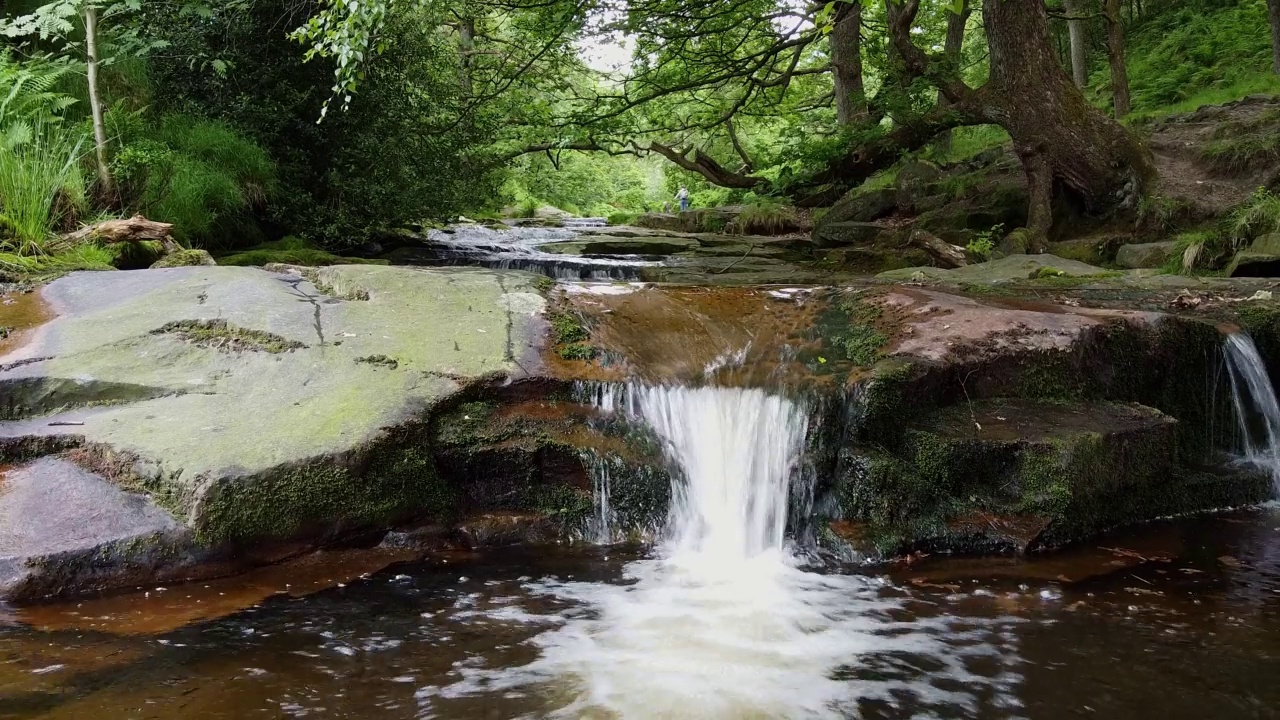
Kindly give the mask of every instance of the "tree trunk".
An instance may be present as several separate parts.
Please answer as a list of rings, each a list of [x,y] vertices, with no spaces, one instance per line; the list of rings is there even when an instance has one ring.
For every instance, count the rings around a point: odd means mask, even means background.
[[[1280,0],[1268,0],[1268,10],[1271,33],[1273,53],[1273,69],[1276,74],[1280,74]]]
[[[962,60],[963,44],[968,21],[972,13],[972,7],[968,0],[964,0],[960,14],[948,14],[948,22],[944,45],[944,54],[950,64],[959,72]],[[938,136],[935,146],[944,155],[950,151],[952,139],[952,131],[948,129]],[[938,99],[938,104],[941,109],[950,106],[950,101],[940,93]]]
[[[102,103],[99,91],[98,77],[99,61],[97,49],[97,20],[96,9],[91,6],[84,9],[84,18],[86,38],[88,87],[95,144],[96,161],[102,197],[110,198],[114,196],[114,183],[106,157],[106,137]]]
[[[1085,21],[1082,16],[1084,15],[1084,0],[1065,0],[1065,8],[1069,17],[1068,22],[1072,76],[1076,85],[1081,88],[1087,87],[1088,82],[1087,53],[1087,38]]]
[[[849,126],[867,118],[867,106],[864,92],[861,53],[861,31],[862,7],[860,2],[840,2],[837,8],[835,20],[829,39],[832,64],[837,121],[840,126]]]
[[[1113,106],[1116,119],[1124,118],[1130,111],[1130,94],[1125,57],[1125,29],[1120,17],[1120,0],[1105,0],[1105,12],[1108,24],[1108,57],[1111,73],[1113,96]],[[1274,3],[1280,0],[1269,0]]]
[[[1089,212],[1104,213],[1119,207],[1132,207],[1156,173],[1149,151],[1125,128],[1089,104],[1058,61],[1049,36],[1047,9],[1041,0],[1004,0],[983,3],[984,22],[990,51],[991,76],[989,84],[966,101],[972,111],[1007,129],[1024,166],[1031,193],[1029,229],[1041,238],[1047,235],[1052,221],[1051,196],[1063,189],[1075,194]]]
[[[180,249],[172,239],[172,224],[151,221],[140,215],[136,215],[130,218],[105,221],[62,236],[63,241],[74,246],[92,240],[106,244],[147,241],[160,241],[167,252],[173,250]]]
[[[471,17],[460,18],[458,26],[459,36],[459,50],[460,56],[459,79],[460,87],[464,96],[469,97],[473,94],[472,68],[474,63],[475,41],[475,19]]]

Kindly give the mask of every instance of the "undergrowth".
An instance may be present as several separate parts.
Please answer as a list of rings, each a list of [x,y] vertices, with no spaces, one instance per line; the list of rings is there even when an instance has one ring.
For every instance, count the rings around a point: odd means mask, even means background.
[[[754,203],[744,206],[742,210],[725,228],[728,233],[741,235],[780,235],[795,231],[800,228],[799,218],[794,207],[775,200],[761,199]]]

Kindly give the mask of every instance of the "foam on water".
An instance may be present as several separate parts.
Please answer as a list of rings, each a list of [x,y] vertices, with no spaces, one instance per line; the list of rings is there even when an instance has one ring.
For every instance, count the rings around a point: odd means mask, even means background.
[[[571,607],[559,615],[563,622],[532,639],[540,657],[518,668],[455,665],[456,684],[421,688],[417,698],[429,717],[434,703],[483,694],[541,698],[548,707],[539,716],[574,718],[820,718],[856,716],[858,701],[873,697],[894,704],[894,693],[907,692],[927,703],[974,707],[973,687],[1019,683],[1017,672],[1003,669],[995,676],[978,677],[967,668],[968,661],[993,649],[973,638],[990,630],[947,626],[947,619],[895,621],[905,596],[874,577],[812,573],[789,547],[785,535],[792,480],[797,477],[809,418],[804,406],[758,389],[657,387],[634,384],[600,392],[598,405],[605,412],[622,413],[649,426],[662,441],[677,472],[669,521],[654,557],[628,564],[623,584],[544,580],[526,584],[528,592]],[[891,663],[868,670],[859,661],[870,655],[904,657],[926,654],[940,684],[905,681]]]

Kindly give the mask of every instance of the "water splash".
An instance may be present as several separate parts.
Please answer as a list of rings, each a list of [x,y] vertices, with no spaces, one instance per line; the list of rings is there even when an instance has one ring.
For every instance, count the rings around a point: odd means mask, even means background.
[[[757,389],[713,387],[665,387],[636,384],[590,388],[601,411],[644,423],[658,436],[673,467],[671,511],[656,556],[627,564],[622,584],[546,579],[526,584],[527,591],[573,608],[560,616],[562,624],[531,639],[540,657],[518,668],[455,666],[457,683],[420,688],[418,702],[429,710],[458,699],[480,695],[542,698],[548,706],[536,716],[558,718],[834,718],[858,716],[863,701],[895,704],[910,695],[929,705],[978,710],[970,687],[994,688],[1004,697],[1022,678],[1012,666],[986,678],[968,669],[979,655],[991,655],[988,629],[950,627],[944,622],[901,622],[903,595],[874,577],[816,573],[806,568],[787,541],[788,510],[800,473],[809,413],[801,403]],[[932,677],[947,676],[945,686],[910,682],[894,675],[894,661],[871,662],[870,657],[910,657],[918,653],[935,665]],[[1016,653],[996,652],[996,657],[1016,657]]]
[[[1233,402],[1242,440],[1242,452],[1246,461],[1271,473],[1279,493],[1280,491],[1280,406],[1264,362],[1251,338],[1245,333],[1233,333],[1226,339],[1223,350],[1230,379]]]

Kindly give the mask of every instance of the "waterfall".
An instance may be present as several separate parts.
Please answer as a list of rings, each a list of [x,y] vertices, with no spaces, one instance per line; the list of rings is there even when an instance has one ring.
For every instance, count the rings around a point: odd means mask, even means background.
[[[712,564],[748,560],[763,553],[783,551],[791,481],[798,468],[809,420],[804,408],[789,400],[757,389],[709,387],[631,385],[602,387],[594,401],[606,413],[621,413],[648,426],[662,439],[666,453],[678,472],[673,474],[672,502],[664,547],[667,556],[685,561],[701,558]],[[608,497],[598,499],[596,527],[607,524]],[[597,489],[608,491],[607,467],[595,471]]]
[[[1251,338],[1245,333],[1233,333],[1225,341],[1224,350],[1232,391],[1232,397],[1243,445],[1242,450],[1246,461],[1270,472],[1280,492],[1280,406],[1264,363]]]
[[[555,687],[544,692],[573,699],[549,717],[707,717],[847,717],[858,692],[840,673],[850,660],[882,642],[872,631],[872,614],[885,606],[877,597],[879,585],[867,577],[808,572],[786,542],[788,511],[805,444],[809,413],[801,403],[756,388],[655,386],[633,383],[585,388],[602,412],[647,425],[661,442],[672,469],[672,503],[655,556],[628,563],[624,585],[549,579],[530,584],[531,591],[589,607],[534,640],[540,659],[509,674],[477,671],[472,678],[514,686],[545,681]],[[604,504],[597,528],[610,516]]]

